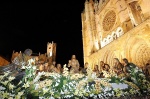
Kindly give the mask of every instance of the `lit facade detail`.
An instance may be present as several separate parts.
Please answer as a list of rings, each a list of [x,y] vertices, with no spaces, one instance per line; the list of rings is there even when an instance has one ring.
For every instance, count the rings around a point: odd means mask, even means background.
[[[138,65],[139,66],[144,66],[146,63],[150,58],[150,10],[149,8],[150,0],[86,0],[85,5],[84,11],[81,13],[82,21],[82,29],[83,45],[84,59],[84,63],[89,62],[90,66],[99,65],[100,61],[103,61],[111,66],[113,66],[113,58],[118,58],[120,61],[122,58],[126,58],[130,61]]]

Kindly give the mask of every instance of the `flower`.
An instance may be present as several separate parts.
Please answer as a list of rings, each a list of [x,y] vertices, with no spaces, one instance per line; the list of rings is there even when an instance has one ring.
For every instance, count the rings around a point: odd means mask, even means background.
[[[15,99],[13,97],[9,97],[8,99]]]
[[[4,76],[0,75],[0,81],[3,80]]]
[[[2,86],[0,86],[0,91],[7,89],[6,88]]]
[[[14,88],[15,86],[10,83],[9,86],[9,88],[10,90]]]
[[[0,82],[2,83],[2,84],[6,86],[7,85],[9,81]]]
[[[9,82],[15,79],[15,77],[9,76],[8,81],[9,79]]]
[[[24,83],[23,87],[28,88],[30,84],[28,81],[25,83]]]
[[[21,99],[21,95],[22,96],[24,92],[22,90],[21,92],[17,92],[19,93],[15,96],[15,99]]]
[[[116,92],[116,96],[119,97],[123,94],[122,89],[121,91],[119,88],[114,90]]]
[[[46,79],[45,82],[46,87],[47,86],[51,86],[52,82],[52,80]]]
[[[84,77],[84,75],[83,74],[75,73],[76,74],[72,74],[70,78],[70,79],[74,80],[72,79],[76,80]]]
[[[2,95],[3,99],[7,98],[6,99],[9,97],[9,93],[6,91],[7,92],[2,92]]]
[[[4,72],[4,77],[8,76],[10,72]]]
[[[27,67],[23,66],[22,65],[21,69],[25,69]]]
[[[63,68],[63,76],[68,76],[69,74],[67,66],[66,68],[66,63]]]
[[[130,95],[141,94],[141,92],[150,93],[150,82],[146,80],[145,76],[142,74],[138,68],[135,68],[131,69],[131,73],[130,74],[132,82],[129,82],[125,79],[121,77],[120,79],[114,72],[115,71],[106,72],[108,71],[103,71],[105,78],[97,78],[97,76],[93,72],[91,67],[89,65],[87,71],[88,71],[88,75],[77,73],[75,73],[71,74],[66,67],[66,63],[64,66],[64,70],[62,74],[45,72],[40,72],[36,73],[36,68],[34,63],[33,65],[33,60],[29,60],[30,64],[26,65],[24,65],[25,67],[25,75],[18,85],[14,86],[12,82],[15,78],[10,76],[8,78],[9,72],[5,73],[5,74],[0,76],[1,81],[0,84],[0,98],[18,99],[23,98],[27,98],[27,95],[31,94],[30,95],[38,97],[40,99],[50,99],[59,98],[57,99],[66,98],[85,98],[90,97],[95,98],[99,97],[100,98],[107,98],[113,96],[121,97],[122,96]],[[121,84],[125,84],[129,87],[121,87],[117,89],[112,84],[114,83],[119,86],[123,85]]]
[[[17,84],[19,85],[23,82],[21,81]]]
[[[43,88],[43,95],[47,93],[49,90],[48,88]]]

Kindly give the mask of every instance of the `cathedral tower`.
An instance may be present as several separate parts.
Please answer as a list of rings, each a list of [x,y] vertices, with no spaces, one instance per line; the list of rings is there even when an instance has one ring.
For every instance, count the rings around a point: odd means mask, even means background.
[[[54,42],[50,43],[48,41],[47,46],[47,57],[52,61],[50,62],[55,61],[56,61],[56,43],[52,43]]]

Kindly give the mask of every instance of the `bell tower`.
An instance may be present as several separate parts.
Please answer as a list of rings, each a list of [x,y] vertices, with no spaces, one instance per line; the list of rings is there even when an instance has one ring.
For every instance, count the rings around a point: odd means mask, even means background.
[[[51,43],[48,42],[47,45],[47,57],[51,57],[52,55],[52,54],[53,48],[52,50],[53,46],[53,42]]]
[[[51,61],[55,61],[56,59],[56,42],[55,44],[52,40],[52,43],[49,43],[48,41],[47,46],[47,55],[48,59],[51,59]]]

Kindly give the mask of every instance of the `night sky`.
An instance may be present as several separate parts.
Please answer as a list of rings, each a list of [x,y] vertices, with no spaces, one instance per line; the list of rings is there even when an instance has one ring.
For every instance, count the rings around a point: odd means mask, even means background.
[[[44,3],[38,2],[9,2],[1,4],[0,9],[0,54],[6,57],[10,57],[13,51],[14,50],[19,52],[20,51],[24,52],[23,51],[28,48],[32,49],[34,54],[35,53],[45,53],[47,48],[47,42],[52,42],[53,40],[56,44],[57,42],[56,61],[57,63],[66,64],[73,54],[75,54],[81,65],[83,65],[83,54],[82,37],[82,33],[81,12],[82,12],[84,8],[84,4],[85,0],[48,0],[50,1]]]

